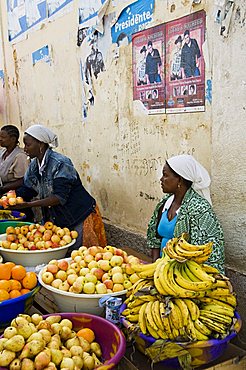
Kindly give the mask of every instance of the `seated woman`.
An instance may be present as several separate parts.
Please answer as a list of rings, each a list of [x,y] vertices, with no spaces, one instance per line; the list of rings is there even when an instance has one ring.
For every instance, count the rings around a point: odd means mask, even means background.
[[[76,230],[79,234],[76,242],[72,248],[76,249],[82,245],[88,246],[93,245],[106,246],[106,240],[105,232],[101,217],[95,199],[86,191],[81,182],[80,177],[69,158],[52,150],[52,147],[58,147],[58,140],[56,135],[49,129],[41,125],[33,125],[25,131],[24,136],[25,152],[29,155],[32,160],[28,168],[24,178],[24,185],[19,189],[18,194],[26,200],[23,204],[17,206],[18,208],[35,207],[41,207],[42,210],[43,222],[51,221],[58,226]],[[32,201],[33,197],[40,198]]]
[[[154,262],[160,255],[168,240],[174,237],[179,237],[184,231],[190,235],[190,244],[203,244],[211,241],[214,243],[212,253],[207,263],[217,268],[220,272],[224,273],[224,238],[222,228],[212,208],[209,189],[210,183],[210,178],[208,173],[202,165],[195,160],[193,156],[189,155],[178,155],[167,160],[163,169],[163,174],[160,180],[163,192],[168,194],[158,203],[150,220],[147,232],[147,241],[148,247],[152,249],[152,258]]]
[[[17,127],[12,125],[6,125],[1,128],[0,133],[0,144],[3,149],[1,150],[0,155],[0,195],[4,194],[10,190],[15,190],[23,184],[23,178],[29,164],[27,156],[23,149],[19,148],[19,131]]]

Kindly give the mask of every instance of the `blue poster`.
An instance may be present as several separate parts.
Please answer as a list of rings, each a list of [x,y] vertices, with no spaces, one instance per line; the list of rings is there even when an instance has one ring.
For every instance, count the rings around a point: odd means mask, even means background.
[[[26,16],[26,21],[27,27],[28,29],[32,27],[42,21],[46,18],[46,0],[25,0]]]
[[[32,53],[32,55],[33,65],[41,61],[47,62],[46,63],[50,62],[49,48],[48,45],[45,46],[39,49]]]
[[[147,25],[152,21],[153,17],[154,6],[155,0],[138,0],[124,9],[120,15],[117,21],[111,29],[112,42],[118,44],[118,46],[125,44],[125,45],[131,42],[131,35],[146,28]]]
[[[56,13],[62,9],[68,4],[72,2],[74,0],[47,0],[48,16],[49,17]]]
[[[24,1],[14,0],[7,0],[7,5],[8,23],[9,41],[11,41],[17,37],[23,34],[27,29],[26,16],[25,3]]]
[[[96,18],[98,14],[98,11],[105,2],[107,0],[79,0],[79,24],[82,25],[83,23],[83,27],[86,27],[94,25],[97,23]],[[94,21],[93,17],[94,18],[96,19]]]

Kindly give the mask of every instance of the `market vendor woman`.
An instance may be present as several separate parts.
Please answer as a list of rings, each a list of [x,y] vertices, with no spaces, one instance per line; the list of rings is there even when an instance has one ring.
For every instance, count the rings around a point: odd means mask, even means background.
[[[103,225],[95,199],[86,191],[81,182],[79,175],[68,157],[56,152],[52,148],[58,147],[58,138],[51,130],[41,125],[33,125],[26,130],[24,134],[24,150],[32,160],[24,176],[24,184],[18,191],[18,195],[22,196],[26,201],[20,207],[42,207],[43,222],[47,221],[51,221],[58,226],[77,230],[79,234],[76,244],[76,248],[82,245],[98,245],[105,246],[106,242],[105,233]],[[34,196],[39,199],[33,200]]]
[[[160,181],[163,192],[167,194],[157,205],[148,225],[147,238],[148,247],[152,249],[152,257],[153,261],[159,257],[168,240],[174,237],[178,237],[184,232],[189,234],[191,244],[204,244],[211,241],[213,242],[213,251],[207,263],[217,268],[220,272],[224,273],[224,238],[222,228],[212,208],[209,188],[210,184],[210,177],[205,168],[190,155],[178,155],[167,160],[163,169],[163,174]]]

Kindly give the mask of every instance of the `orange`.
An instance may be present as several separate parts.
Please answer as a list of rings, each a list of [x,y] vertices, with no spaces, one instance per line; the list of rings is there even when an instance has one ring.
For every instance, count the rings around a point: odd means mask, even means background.
[[[4,290],[8,292],[11,290],[11,284],[9,280],[0,280],[0,290]]]
[[[4,264],[0,264],[0,280],[2,279],[9,280],[11,277],[11,272],[12,266],[6,263],[2,263]]]
[[[30,292],[30,289],[26,289],[25,288],[21,289],[20,293],[21,291],[21,295],[22,295],[26,294]]]
[[[94,330],[92,330],[88,328],[84,328],[80,329],[77,333],[77,336],[82,337],[90,343],[92,343],[95,339],[95,335],[93,331]]]
[[[6,290],[0,289],[0,302],[3,301],[10,299],[9,298],[9,294]]]
[[[23,287],[31,290],[32,289],[37,285],[37,277],[35,273],[31,271],[29,272],[27,272],[26,275],[22,281],[22,285]]]
[[[20,281],[26,276],[26,271],[25,267],[24,267],[21,265],[16,265],[12,268],[11,273],[12,279],[14,279]]]
[[[5,263],[5,265],[10,267],[12,269],[15,265],[15,263],[9,261]]]
[[[22,295],[20,291],[18,290],[11,290],[9,294],[9,299],[10,299],[18,297]]]
[[[20,291],[22,287],[21,282],[17,280],[12,279],[10,280],[9,280],[11,288],[11,290],[16,290]]]

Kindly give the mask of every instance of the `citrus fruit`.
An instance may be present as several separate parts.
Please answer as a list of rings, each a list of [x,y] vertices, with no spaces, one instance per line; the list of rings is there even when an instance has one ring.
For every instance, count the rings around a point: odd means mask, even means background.
[[[37,284],[37,277],[35,273],[31,271],[29,273],[28,271],[22,281],[22,284],[23,288],[30,289],[30,290],[34,288]]]
[[[88,328],[84,328],[80,329],[77,333],[77,336],[82,337],[90,343],[92,343],[95,339],[95,335],[93,331],[94,330],[92,330]]]
[[[1,280],[0,281],[0,290],[4,290],[8,292],[11,290],[11,284],[9,280],[5,280],[3,279]]]
[[[17,280],[13,279],[11,279],[10,281],[9,279],[11,289],[9,290],[16,290],[20,291],[22,288],[21,282]]]
[[[22,289],[21,289],[20,293],[21,291],[21,295],[23,295],[28,293],[32,290],[24,288]]]
[[[9,299],[16,298],[22,295],[20,291],[18,290],[11,290],[9,293]]]
[[[2,289],[0,289],[0,302],[3,301],[8,300],[9,298],[9,294],[6,290]]]
[[[16,265],[12,268],[11,273],[12,279],[14,279],[20,281],[26,276],[26,271],[25,267],[24,267],[21,265]]]
[[[0,279],[2,279],[9,280],[11,277],[11,272],[12,266],[10,265],[5,264],[7,263],[2,263],[4,264],[0,264]]]

